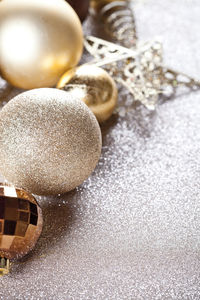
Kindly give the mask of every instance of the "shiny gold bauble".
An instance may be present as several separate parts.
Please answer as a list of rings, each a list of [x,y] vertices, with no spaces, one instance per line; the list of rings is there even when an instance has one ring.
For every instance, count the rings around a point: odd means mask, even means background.
[[[70,70],[63,75],[58,83],[57,88],[59,88],[67,91],[68,90],[79,89],[82,94],[82,100],[85,102],[95,115],[99,122],[103,122],[109,118],[112,114],[116,106],[118,94],[116,85],[114,81],[106,71],[101,68],[95,66],[89,65],[83,65],[81,66]]]
[[[28,91],[21,94],[12,99],[0,112],[0,173],[10,182],[34,194],[39,194],[43,195],[64,193],[73,189],[84,181],[91,173],[94,169],[99,159],[101,151],[101,133],[99,125],[95,117],[88,107],[80,99],[79,93],[66,92],[58,89],[48,88],[42,88]]]
[[[28,193],[24,190],[16,188],[10,186],[0,185],[0,257],[3,257],[9,259],[19,258],[27,254],[35,245],[41,233],[43,221],[42,216],[42,212],[34,197]]]
[[[50,87],[55,85],[62,74],[67,70],[75,66],[81,57],[83,45],[83,37],[81,24],[76,13],[66,1],[62,0],[4,0],[0,2],[0,72],[5,79],[13,85],[20,88],[29,89],[41,87]]]

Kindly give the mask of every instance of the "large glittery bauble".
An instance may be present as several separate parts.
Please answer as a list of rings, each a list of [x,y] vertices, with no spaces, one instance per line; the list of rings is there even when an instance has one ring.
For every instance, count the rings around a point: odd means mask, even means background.
[[[35,245],[41,233],[43,221],[42,216],[42,212],[34,197],[26,192],[24,190],[8,186],[0,185],[0,257],[4,257],[9,259],[18,258],[23,256],[27,254]]]
[[[0,2],[0,71],[3,77],[13,85],[21,88],[28,89],[42,87],[50,87],[56,85],[59,78],[64,72],[77,64],[82,54],[83,42],[83,37],[81,24],[77,15],[68,3],[63,0],[4,0]]]
[[[67,91],[72,90],[75,88],[79,89],[82,94],[82,99],[88,106],[96,116],[99,122],[103,122],[109,118],[112,114],[116,106],[117,102],[118,93],[116,85],[114,81],[106,71],[101,68],[91,65],[83,65],[67,72],[63,75],[58,83],[57,87]]]
[[[101,132],[96,118],[86,105],[80,99],[79,93],[67,92],[56,89],[48,88],[42,88],[25,92],[12,99],[0,112],[0,171],[8,181],[35,194],[54,194],[63,193],[71,190],[82,183],[90,174],[94,169],[98,161],[101,150]]]
[[[87,0],[67,0],[67,1],[74,9],[78,15],[81,21],[85,21],[84,20],[87,16],[88,13],[89,3],[91,1]]]

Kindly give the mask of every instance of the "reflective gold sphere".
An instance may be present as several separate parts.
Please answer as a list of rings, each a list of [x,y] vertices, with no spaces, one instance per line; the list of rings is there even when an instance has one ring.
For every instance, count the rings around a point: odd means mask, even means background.
[[[30,89],[40,87],[50,87],[56,85],[61,75],[67,70],[77,65],[82,53],[83,43],[83,36],[81,24],[76,13],[66,1],[62,0],[50,0],[46,1],[36,0],[4,0],[0,2],[0,71],[3,77],[14,86],[26,89]]]
[[[68,91],[72,91],[79,88],[82,100],[85,102],[95,115],[97,119],[100,123],[106,121],[112,114],[116,106],[117,102],[118,93],[116,85],[114,81],[106,71],[101,68],[95,66],[89,65],[84,65],[70,70],[63,75],[58,83],[57,88],[59,88]]]
[[[15,188],[11,186],[0,185],[0,257],[3,257],[9,259],[19,258],[27,254],[35,245],[41,233],[43,221],[42,216],[42,212],[34,197],[26,192],[27,191],[21,189]]]

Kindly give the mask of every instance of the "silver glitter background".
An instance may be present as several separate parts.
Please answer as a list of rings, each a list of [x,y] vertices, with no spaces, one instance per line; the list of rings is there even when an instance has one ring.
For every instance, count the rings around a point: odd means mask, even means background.
[[[59,197],[37,198],[42,207],[44,215],[44,228],[43,233],[34,251],[13,266],[12,272],[9,276],[1,278],[0,299],[6,300],[15,299],[23,299],[112,300],[126,299],[163,300],[173,299],[188,300],[200,299],[200,204],[199,199],[200,177],[200,92],[187,94],[182,93],[177,97],[160,105],[155,113],[149,112],[141,106],[133,106],[131,98],[126,99],[127,112],[120,106],[119,115],[116,115],[102,127],[103,139],[103,153],[99,164],[92,176],[81,187],[70,193]],[[158,36],[164,44],[165,64],[200,79],[200,64],[199,51],[200,43],[199,28],[200,5],[199,0],[143,0],[135,2],[135,11],[138,33],[141,40],[152,39]],[[85,24],[85,32],[90,32],[91,22]],[[17,91],[9,90],[8,97]],[[121,92],[120,103],[125,98]],[[5,88],[2,93],[6,94],[9,87]]]

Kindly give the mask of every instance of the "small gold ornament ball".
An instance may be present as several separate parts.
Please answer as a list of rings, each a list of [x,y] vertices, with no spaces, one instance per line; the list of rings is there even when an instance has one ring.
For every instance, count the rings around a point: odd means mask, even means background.
[[[14,86],[26,89],[55,86],[62,74],[67,70],[77,65],[82,54],[83,44],[83,36],[81,24],[76,13],[66,1],[62,0],[50,0],[46,1],[38,0],[4,0],[0,2],[0,71],[3,77]]]
[[[108,73],[104,69],[97,67],[93,65],[83,65],[81,66],[70,70],[63,75],[58,83],[57,87],[63,90],[68,91],[75,88],[79,89],[82,94],[82,100],[85,102],[95,115],[97,119],[100,123],[106,121],[112,114],[117,104],[118,93],[116,85],[114,81]]]
[[[43,224],[42,211],[34,197],[22,189],[16,188],[13,186],[6,186],[1,184],[0,187],[0,256],[9,259],[13,259],[22,257],[32,250],[36,243],[41,233]]]
[[[79,93],[66,92],[58,89],[48,88],[42,88],[28,91],[21,94],[12,99],[0,112],[0,171],[9,182],[34,194],[44,195],[65,193],[73,189],[82,183],[91,173],[94,169],[99,159],[101,151],[101,133],[99,125],[95,117],[88,107],[80,99]]]

